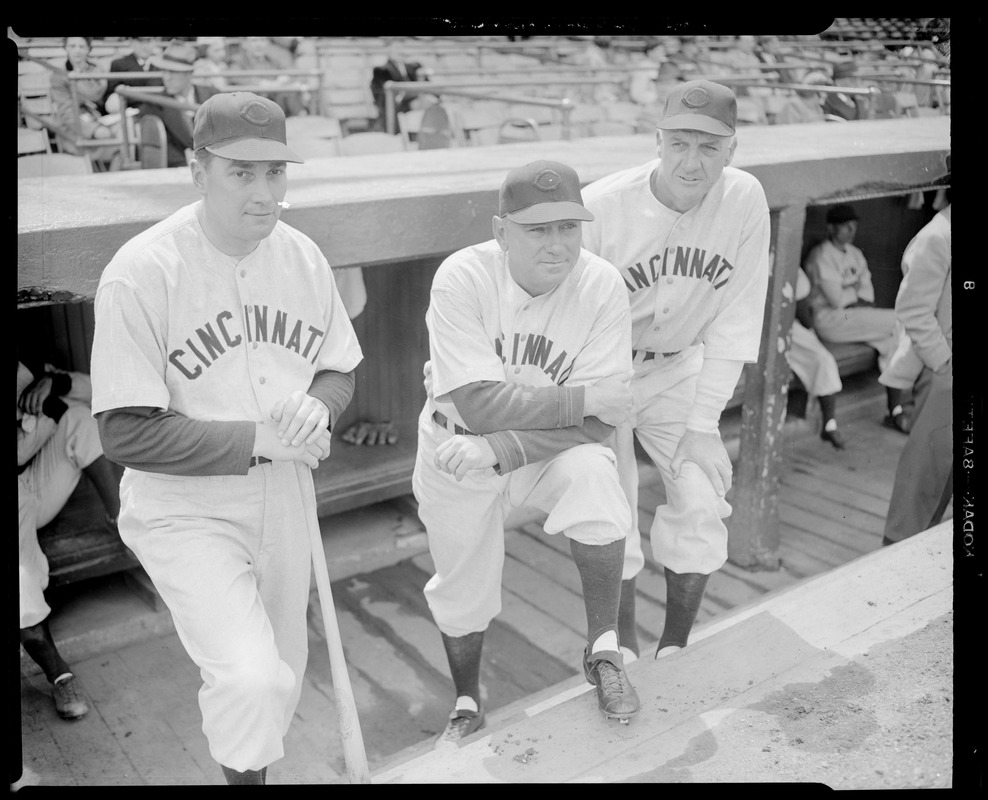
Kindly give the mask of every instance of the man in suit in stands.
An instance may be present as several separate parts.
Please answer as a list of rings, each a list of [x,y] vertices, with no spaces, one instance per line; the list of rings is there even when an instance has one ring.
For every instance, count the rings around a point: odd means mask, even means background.
[[[173,40],[160,56],[152,57],[151,62],[154,70],[163,72],[164,96],[198,106],[219,91],[211,86],[194,85],[192,81],[194,65],[197,55],[194,45],[188,42]],[[191,150],[193,142],[193,119],[196,111],[166,107],[149,102],[142,105],[140,110],[142,115],[153,114],[163,121],[167,137],[167,167],[183,167],[188,165],[186,150]]]
[[[111,61],[109,68],[109,72],[146,72],[151,70],[151,59],[156,49],[154,37],[133,37],[132,42],[132,52]],[[108,112],[115,113],[119,110],[118,105],[119,101],[117,97],[112,97],[117,87],[123,85],[134,87],[152,85],[161,85],[161,81],[154,77],[144,78],[109,79],[104,97],[104,105],[110,104],[107,108]]]
[[[849,121],[866,119],[868,115],[868,101],[865,96],[840,93],[827,93],[823,108],[824,114],[834,115]],[[849,61],[836,64],[833,69],[833,82],[835,86],[859,87],[863,85],[854,62]]]
[[[378,110],[377,127],[381,130],[387,130],[386,119],[386,100],[384,85],[387,81],[406,82],[428,80],[420,63],[405,61],[403,54],[396,44],[391,44],[388,49],[388,58],[384,66],[373,67],[371,86],[372,95]],[[395,113],[403,113],[411,109],[417,95],[408,95],[398,92],[395,96]],[[392,120],[392,129],[398,131],[396,115]]]

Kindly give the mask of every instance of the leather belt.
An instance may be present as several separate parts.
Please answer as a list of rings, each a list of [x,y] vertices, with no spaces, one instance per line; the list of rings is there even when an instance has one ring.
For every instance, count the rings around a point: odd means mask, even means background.
[[[459,435],[473,435],[469,430],[462,427],[455,423],[437,410],[433,415],[433,421],[451,433]]]
[[[255,457],[251,457],[249,463],[249,469],[254,467],[262,464],[271,463],[271,459],[261,456],[257,456]]]
[[[677,355],[683,351],[678,351],[658,353],[650,351],[634,350],[632,351],[633,359],[636,358],[643,353],[642,362],[653,360],[658,356],[662,356],[664,358],[668,358]]]

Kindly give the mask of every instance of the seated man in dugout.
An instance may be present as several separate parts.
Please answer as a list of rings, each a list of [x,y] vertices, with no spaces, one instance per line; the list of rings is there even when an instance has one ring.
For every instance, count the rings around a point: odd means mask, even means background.
[[[429,396],[421,413],[413,487],[436,571],[423,591],[441,634],[455,689],[455,704],[436,747],[455,745],[485,724],[481,660],[485,631],[501,610],[501,583],[504,560],[504,520],[511,507],[531,506],[546,512],[545,533],[567,536],[582,583],[588,635],[581,665],[604,715],[625,722],[639,711],[639,699],[625,672],[616,629],[625,541],[631,518],[609,443],[630,409],[631,329],[627,294],[621,277],[606,261],[582,249],[582,223],[593,218],[583,204],[578,176],[572,168],[554,161],[538,161],[510,171],[501,188],[498,215],[493,218],[493,239],[454,253],[441,264],[434,278],[426,317],[430,348]]]
[[[50,523],[66,504],[84,472],[93,483],[104,506],[107,524],[115,528],[120,507],[118,472],[103,454],[96,423],[91,414],[91,383],[88,375],[56,369],[48,365],[30,368],[18,360],[17,375],[17,449],[18,461],[20,641],[28,655],[37,663],[50,683],[56,712],[65,720],[79,719],[88,713],[89,707],[78,679],[55,645],[48,622],[51,611],[44,594],[49,584],[49,563],[38,541],[38,529]]]

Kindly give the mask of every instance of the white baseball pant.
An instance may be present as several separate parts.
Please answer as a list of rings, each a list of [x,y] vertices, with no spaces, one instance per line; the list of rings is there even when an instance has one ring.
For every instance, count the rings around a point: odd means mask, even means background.
[[[103,454],[97,426],[88,405],[70,403],[51,436],[36,454],[24,472],[18,476],[19,536],[19,564],[20,629],[31,627],[47,618],[51,610],[43,596],[49,582],[49,564],[38,542],[37,530],[52,521],[65,505],[78,484],[83,470]],[[48,417],[39,417],[38,425],[55,425]]]
[[[297,462],[273,462],[252,467],[247,476],[172,476],[126,469],[121,484],[120,535],[139,559],[172,614],[178,636],[203,677],[199,701],[211,756],[220,764],[238,771],[261,769],[284,755],[283,742],[299,699],[307,657],[307,608],[312,565],[307,526],[317,524],[311,469]]]
[[[631,509],[632,523],[628,533],[622,579],[630,579],[640,572],[644,564],[638,517],[638,468],[634,445],[634,435],[660,472],[666,491],[666,503],[657,507],[650,532],[652,552],[657,562],[677,573],[713,573],[726,562],[728,530],[722,520],[731,514],[731,506],[717,494],[704,472],[693,462],[684,462],[679,479],[673,478],[670,467],[693,404],[696,382],[703,360],[702,346],[695,346],[668,357],[658,355],[650,362],[635,358],[635,374],[632,379],[633,411],[629,421],[617,428],[618,472]]]
[[[431,406],[427,403],[419,419],[418,451],[413,474],[413,490],[419,505],[418,513],[427,530],[429,546],[436,572],[425,587],[425,596],[440,632],[455,638],[485,630],[501,609],[501,583],[504,560],[504,519],[511,508],[525,506],[541,509],[548,515],[543,527],[548,534],[561,534],[587,545],[605,545],[623,538],[630,525],[630,513],[615,467],[615,456],[610,448],[596,443],[580,444],[554,457],[528,465],[501,477],[492,469],[470,471],[460,482],[434,465],[435,448],[452,435],[433,421]]]
[[[815,312],[813,322],[815,331],[823,341],[839,343],[850,342],[864,342],[878,351],[879,370],[884,371],[891,356],[895,351],[899,340],[894,309],[869,307],[858,307],[841,309],[820,309]]]

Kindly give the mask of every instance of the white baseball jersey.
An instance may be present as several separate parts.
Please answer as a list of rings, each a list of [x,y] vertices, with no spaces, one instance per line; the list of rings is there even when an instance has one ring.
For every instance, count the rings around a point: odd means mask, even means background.
[[[846,244],[843,251],[826,238],[813,248],[807,257],[805,268],[811,283],[810,303],[815,312],[827,312],[831,310],[845,308],[859,300],[874,302],[875,295],[866,258],[860,249],[851,244]]]
[[[315,372],[328,369],[348,373],[362,360],[362,354],[325,257],[310,238],[282,222],[243,259],[227,255],[215,248],[202,231],[192,203],[134,238],[122,247],[103,272],[96,296],[97,323],[93,352],[93,413],[127,406],[147,406],[173,410],[194,419],[262,421],[277,401],[297,389],[307,389]]]
[[[477,381],[504,381],[536,386],[588,384],[631,369],[628,305],[623,285],[611,266],[584,249],[569,276],[554,290],[534,298],[518,286],[508,270],[507,256],[493,240],[464,249],[447,258],[436,273],[426,320],[429,327],[434,397],[440,398],[456,388]],[[450,400],[437,399],[434,407],[466,428]]]
[[[617,267],[625,283],[631,307],[634,349],[673,353],[703,342],[706,357],[748,361],[757,361],[769,270],[769,214],[764,192],[758,180],[746,172],[729,167],[697,206],[681,214],[665,207],[652,194],[649,178],[659,162],[655,160],[598,180],[583,189],[584,202],[595,216],[595,221],[584,223],[584,246]]]

